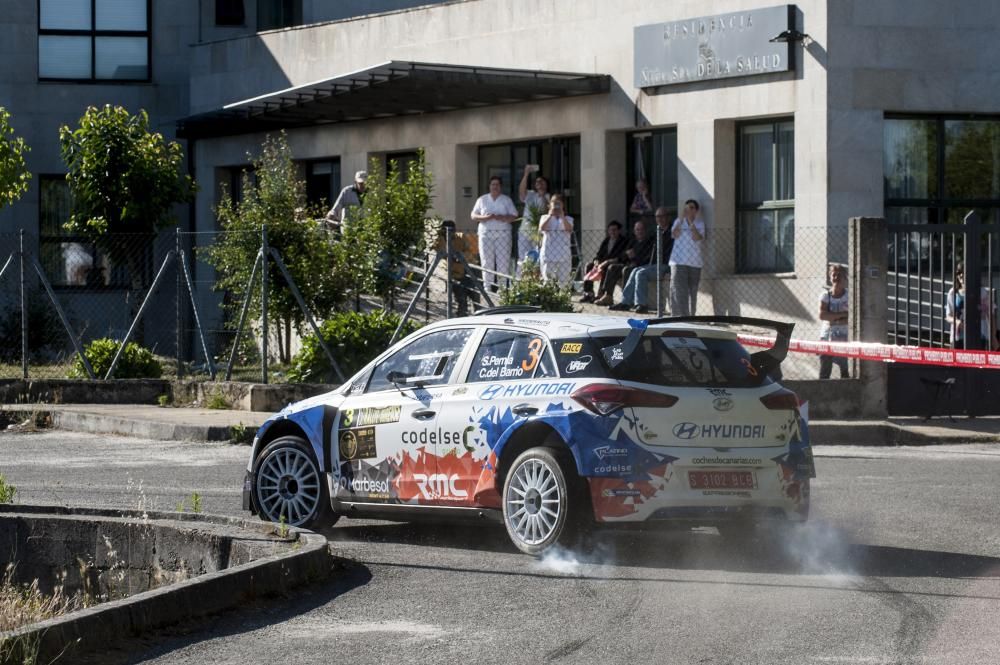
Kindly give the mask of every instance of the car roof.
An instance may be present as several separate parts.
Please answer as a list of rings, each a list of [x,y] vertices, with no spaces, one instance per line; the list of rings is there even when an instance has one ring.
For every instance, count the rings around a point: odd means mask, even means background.
[[[521,313],[495,314],[448,319],[434,323],[422,330],[463,325],[488,326],[515,326],[537,330],[553,338],[567,337],[605,333],[627,333],[631,328],[627,318],[619,316],[586,314],[582,313],[559,313],[531,312]],[[691,331],[702,337],[717,337],[732,338],[736,334],[730,329],[701,324],[663,322],[653,324],[653,328],[660,330],[682,330]]]

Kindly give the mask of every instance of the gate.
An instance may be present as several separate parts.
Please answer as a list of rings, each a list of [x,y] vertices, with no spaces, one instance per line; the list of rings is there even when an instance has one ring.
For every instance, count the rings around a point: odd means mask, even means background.
[[[966,215],[962,224],[888,224],[887,292],[888,296],[888,344],[985,350],[997,348],[997,292],[1000,283],[1000,231],[997,224],[984,224],[974,210]],[[887,405],[890,415],[928,415],[933,411],[939,414],[1000,415],[1000,371],[900,364],[889,365]],[[954,378],[954,385],[938,394],[941,381]],[[956,295],[955,283],[964,279],[964,297]]]

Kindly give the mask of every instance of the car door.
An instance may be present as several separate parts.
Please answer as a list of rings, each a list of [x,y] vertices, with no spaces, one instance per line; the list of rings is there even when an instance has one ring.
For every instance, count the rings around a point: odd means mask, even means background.
[[[443,401],[443,386],[451,382],[460,358],[474,329],[468,327],[434,331],[416,339],[396,351],[375,365],[363,394],[348,397],[339,413],[337,438],[342,469],[336,498],[342,501],[401,503],[423,503],[427,501],[432,477],[437,471],[432,436]]]
[[[447,481],[461,496],[448,501],[454,505],[474,505],[477,486],[486,466],[495,463],[489,458],[502,433],[515,419],[533,416],[542,406],[541,401],[531,397],[557,390],[556,371],[547,340],[540,332],[505,328],[488,328],[470,357],[465,384],[451,389],[448,407],[438,422],[440,432],[436,444],[439,466],[440,482]]]

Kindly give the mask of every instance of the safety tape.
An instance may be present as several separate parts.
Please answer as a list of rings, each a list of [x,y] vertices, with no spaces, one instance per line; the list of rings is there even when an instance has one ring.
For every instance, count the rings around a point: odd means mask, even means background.
[[[819,355],[826,355],[876,361],[972,368],[1000,369],[1000,352],[891,345],[875,343],[810,341],[792,339],[789,344],[789,351]],[[744,345],[756,347],[773,347],[774,338],[742,334],[738,334],[739,341]]]

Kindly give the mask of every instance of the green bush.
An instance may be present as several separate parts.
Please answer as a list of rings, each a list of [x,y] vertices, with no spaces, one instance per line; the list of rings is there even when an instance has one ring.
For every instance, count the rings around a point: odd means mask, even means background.
[[[366,314],[351,312],[338,313],[320,326],[321,333],[345,376],[350,377],[386,348],[400,320],[399,315],[380,311]],[[287,378],[291,382],[310,382],[319,383],[335,380],[328,358],[315,335],[310,335],[303,338],[301,350],[293,357]],[[419,324],[409,321],[401,333],[401,337],[419,328]]]
[[[151,351],[133,342],[128,342],[115,369],[114,378],[159,378],[162,374],[162,367]],[[109,338],[93,340],[84,350],[97,378],[104,378],[120,346],[120,342]],[[86,370],[80,358],[76,356],[68,378],[87,378]]]
[[[555,280],[542,280],[535,270],[529,265],[523,269],[521,278],[512,280],[510,287],[500,292],[500,305],[530,305],[539,306],[543,312],[573,312],[572,301],[572,291],[568,288],[561,287]]]

